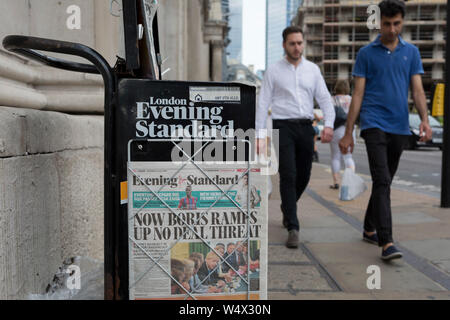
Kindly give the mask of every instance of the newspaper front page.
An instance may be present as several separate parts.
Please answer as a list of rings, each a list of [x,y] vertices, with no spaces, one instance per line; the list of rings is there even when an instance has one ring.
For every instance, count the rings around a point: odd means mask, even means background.
[[[267,176],[261,175],[261,169],[243,164],[198,164],[201,170],[190,162],[180,171],[180,166],[167,162],[130,162],[128,171],[129,271],[130,299],[267,299]]]

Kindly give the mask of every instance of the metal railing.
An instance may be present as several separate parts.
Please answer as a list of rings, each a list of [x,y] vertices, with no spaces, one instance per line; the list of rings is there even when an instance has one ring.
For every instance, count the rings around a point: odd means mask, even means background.
[[[435,33],[431,31],[420,31],[416,32],[412,32],[411,35],[411,40],[434,40],[434,35]]]
[[[429,59],[433,58],[433,51],[427,51],[421,50],[420,53],[422,59]]]
[[[370,36],[369,33],[359,33],[351,34],[352,33],[348,34],[348,41],[368,41],[370,40]]]
[[[405,16],[405,20],[416,21],[427,21],[438,20],[442,18],[434,12],[426,13],[423,12],[418,15],[419,14],[410,14]]]
[[[326,80],[335,79],[337,78],[338,74],[337,72],[325,72],[324,75],[324,77]]]
[[[323,21],[323,17],[320,15],[321,16],[313,15],[308,15],[310,16],[306,16],[304,22],[307,23],[321,23]]]
[[[339,34],[335,33],[331,33],[333,34],[325,34],[325,41],[339,41]]]
[[[338,53],[325,53],[324,56],[324,60],[337,60],[338,58]]]

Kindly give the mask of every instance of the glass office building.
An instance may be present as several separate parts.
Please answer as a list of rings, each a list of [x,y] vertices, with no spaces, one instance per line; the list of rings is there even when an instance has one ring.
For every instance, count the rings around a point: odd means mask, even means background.
[[[230,41],[226,49],[228,59],[238,60],[236,61],[242,64],[242,46],[243,24],[243,0],[222,0],[227,2],[228,9],[228,13],[226,13],[229,27],[230,27],[228,37]]]

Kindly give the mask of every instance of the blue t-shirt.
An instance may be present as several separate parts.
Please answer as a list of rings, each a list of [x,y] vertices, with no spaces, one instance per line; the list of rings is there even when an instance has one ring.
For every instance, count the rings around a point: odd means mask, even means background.
[[[366,82],[364,95],[360,113],[361,130],[372,128],[378,128],[389,133],[405,135],[410,135],[409,124],[408,95],[408,91],[411,79],[414,74],[424,74],[419,51],[416,46],[405,42],[399,35],[399,42],[393,53],[380,42],[380,34],[376,40],[360,49],[357,56],[352,75],[366,78]]]

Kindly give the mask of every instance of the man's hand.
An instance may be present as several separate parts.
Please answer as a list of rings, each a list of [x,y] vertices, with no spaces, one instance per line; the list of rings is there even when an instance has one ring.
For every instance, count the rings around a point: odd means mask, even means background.
[[[431,140],[432,136],[432,131],[428,121],[428,113],[425,94],[423,88],[421,76],[420,74],[414,74],[411,79],[412,95],[415,105],[422,120],[419,129],[419,133],[420,137],[419,141],[423,142]]]
[[[257,138],[256,142],[257,146],[257,155],[265,155],[267,154],[266,149],[266,138]]]
[[[327,143],[331,142],[331,141],[333,137],[333,129],[328,127],[324,127],[324,128],[321,134],[321,142],[323,143]]]
[[[428,122],[426,122],[422,121],[419,127],[419,133],[420,137],[419,141],[423,142],[428,141],[432,139],[432,130]]]
[[[339,147],[341,151],[342,154],[347,154],[350,147],[350,153],[353,153],[354,143],[353,137],[351,133],[350,135],[346,134],[339,142]]]
[[[230,282],[232,281],[232,277],[229,273],[225,273],[227,274],[224,274],[224,278],[226,282]]]

